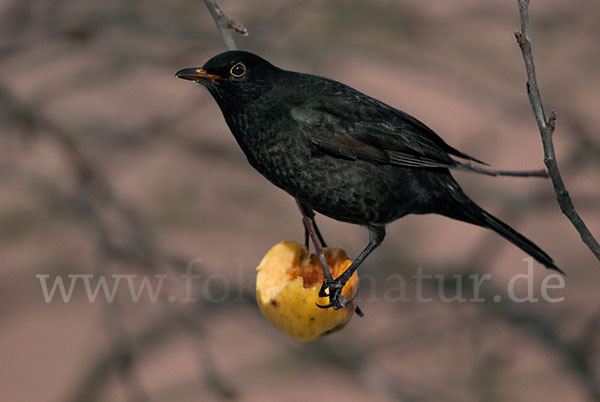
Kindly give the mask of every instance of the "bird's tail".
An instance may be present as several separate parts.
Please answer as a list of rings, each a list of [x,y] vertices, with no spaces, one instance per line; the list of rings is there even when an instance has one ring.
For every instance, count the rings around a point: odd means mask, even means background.
[[[540,263],[549,268],[564,274],[562,270],[557,267],[551,257],[534,243],[500,220],[482,209],[463,193],[460,191],[461,200],[458,200],[462,207],[459,211],[453,208],[449,213],[443,213],[443,215],[477,225],[483,227],[491,229],[512,243],[531,256]]]

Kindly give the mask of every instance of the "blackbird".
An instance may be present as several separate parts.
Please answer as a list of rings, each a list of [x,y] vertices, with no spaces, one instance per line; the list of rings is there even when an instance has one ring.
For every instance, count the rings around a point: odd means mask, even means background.
[[[450,173],[450,169],[480,171],[467,161],[484,163],[450,146],[425,124],[405,113],[339,82],[319,76],[283,70],[254,54],[243,51],[229,51],[211,58],[202,68],[185,68],[176,73],[176,77],[197,82],[206,87],[216,101],[232,133],[252,166],[271,182],[296,199],[302,213],[306,236],[311,235],[315,248],[321,257],[325,243],[314,221],[314,211],[340,221],[363,225],[369,229],[369,243],[345,272],[337,278],[332,278],[325,261],[321,259],[325,280],[319,295],[329,297],[330,303],[324,307],[342,308],[349,302],[341,295],[341,289],[352,274],[371,252],[380,245],[385,236],[385,225],[408,214],[438,214],[493,230],[547,267],[561,272],[550,256],[525,237],[475,204],[463,191]]]

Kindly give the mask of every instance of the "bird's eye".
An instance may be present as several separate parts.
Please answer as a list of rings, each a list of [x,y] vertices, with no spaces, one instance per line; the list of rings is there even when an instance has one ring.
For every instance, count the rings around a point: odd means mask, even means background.
[[[237,78],[238,78],[244,75],[246,71],[246,69],[245,65],[241,63],[237,63],[232,67],[230,71],[231,75]]]

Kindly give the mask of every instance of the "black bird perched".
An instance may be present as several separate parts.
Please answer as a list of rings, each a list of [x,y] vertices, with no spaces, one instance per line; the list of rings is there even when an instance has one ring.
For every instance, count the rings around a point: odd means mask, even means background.
[[[468,163],[460,162],[454,158],[484,163],[450,146],[428,127],[413,117],[343,84],[323,77],[283,70],[254,54],[243,51],[228,51],[212,58],[201,68],[187,68],[176,73],[177,77],[198,82],[207,88],[218,104],[230,129],[251,165],[270,181],[296,198],[304,219],[306,234],[313,228],[323,247],[324,243],[314,221],[313,210],[337,220],[366,226],[369,230],[369,243],[344,273],[333,280],[325,262],[321,260],[326,279],[320,292],[321,296],[329,296],[330,304],[321,307],[342,308],[347,302],[340,292],[344,284],[363,261],[385,238],[385,225],[408,214],[434,213],[494,230],[547,267],[561,272],[548,255],[532,242],[475,204],[463,191],[451,175],[449,169],[480,171]],[[317,239],[312,236],[317,253],[321,251]]]

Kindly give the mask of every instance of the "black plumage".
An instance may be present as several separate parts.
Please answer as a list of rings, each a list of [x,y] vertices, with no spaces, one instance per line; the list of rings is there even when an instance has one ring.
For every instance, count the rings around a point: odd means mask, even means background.
[[[476,205],[462,190],[450,173],[450,169],[472,170],[469,164],[462,163],[459,159],[482,162],[451,147],[429,128],[413,117],[336,81],[318,76],[282,70],[256,55],[242,51],[229,51],[214,57],[201,68],[191,68],[178,71],[177,77],[199,82],[208,89],[218,104],[230,129],[251,165],[270,181],[293,196],[298,202],[305,216],[314,210],[337,220],[368,226],[370,233],[369,245],[355,260],[347,274],[325,284],[322,293],[328,288],[332,307],[339,308],[346,303],[339,291],[351,274],[371,251],[379,245],[385,236],[385,225],[408,214],[434,213],[492,229],[549,268],[560,271],[549,256],[532,242]]]

